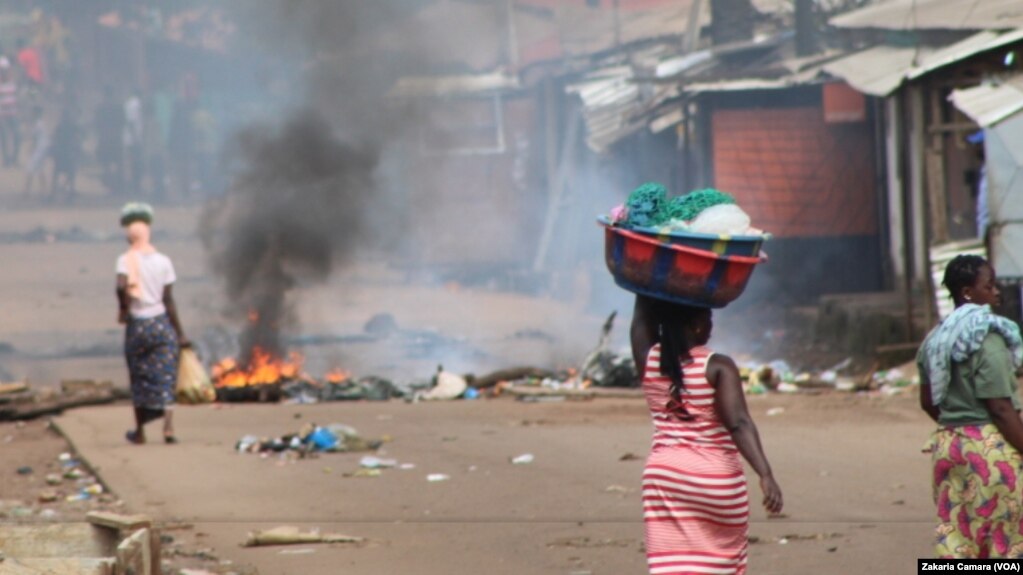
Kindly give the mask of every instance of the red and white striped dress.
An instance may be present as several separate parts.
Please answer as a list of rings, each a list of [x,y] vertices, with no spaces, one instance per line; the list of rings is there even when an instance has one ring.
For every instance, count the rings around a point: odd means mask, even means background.
[[[644,470],[642,486],[647,560],[651,575],[726,574],[745,574],[747,561],[749,508],[746,479],[736,446],[713,406],[715,390],[706,377],[706,366],[712,352],[704,347],[691,349],[692,360],[683,366],[684,386],[682,401],[693,420],[684,421],[665,410],[670,397],[670,379],[660,373],[660,345],[656,345],[649,351],[642,384],[655,427],[651,451]]]

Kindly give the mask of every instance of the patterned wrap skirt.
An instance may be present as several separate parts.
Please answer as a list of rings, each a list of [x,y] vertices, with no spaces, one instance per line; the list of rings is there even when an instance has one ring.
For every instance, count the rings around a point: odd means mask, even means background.
[[[1006,442],[994,424],[940,428],[931,439],[933,467],[933,493],[938,515],[935,556],[941,558],[1023,558],[1023,528],[1021,510],[1023,503],[1023,461],[1018,451]]]
[[[131,318],[127,324],[125,340],[125,354],[129,372],[131,393],[135,407],[157,410],[165,409],[174,404],[174,391],[177,378],[179,353],[178,336],[167,315],[163,314],[154,318],[142,319]]]

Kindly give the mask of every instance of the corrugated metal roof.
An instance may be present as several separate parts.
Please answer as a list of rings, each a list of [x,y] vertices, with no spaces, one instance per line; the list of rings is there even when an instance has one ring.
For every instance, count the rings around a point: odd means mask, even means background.
[[[628,65],[598,70],[582,81],[567,87],[566,92],[578,95],[582,101],[584,118],[587,129],[587,145],[596,152],[603,152],[616,142],[646,127],[647,123],[644,112],[680,94],[676,85],[642,86],[635,82],[635,70]]]
[[[399,78],[387,95],[391,97],[440,97],[466,95],[477,95],[515,89],[520,87],[518,78],[514,76],[509,76],[501,72],[494,72],[489,74],[448,76],[412,76]]]
[[[751,78],[690,83],[684,86],[684,91],[691,94],[719,92],[735,92],[759,90],[769,90],[790,88],[796,86],[812,84],[818,82],[819,68],[809,72],[805,72],[778,79],[763,79]]]
[[[1023,27],[1023,3],[1018,0],[891,0],[842,14],[831,19],[830,24],[838,28],[877,28],[887,30],[983,30],[1016,28]]]
[[[953,29],[975,30],[994,29],[1006,29],[1023,27],[1023,3],[1019,0],[892,0],[847,13],[831,19],[829,23],[840,28],[872,28],[898,30]]]
[[[876,46],[831,62],[824,66],[824,71],[845,81],[862,93],[875,96],[886,96],[896,91],[905,79],[907,74],[931,49],[922,47],[916,48],[910,47]]]
[[[907,74],[907,78],[912,80],[945,66],[953,64],[975,55],[1023,40],[1023,29],[1018,29],[1007,32],[989,31],[980,32],[961,41],[935,51],[923,58],[918,66],[914,68]],[[1021,6],[1023,6],[1023,0],[1018,0]]]
[[[874,96],[886,96],[896,91],[904,81],[916,79],[942,68],[981,53],[1023,40],[1023,28],[1007,32],[989,31],[980,32],[953,44],[939,48],[920,46],[914,47],[876,46],[834,61],[824,67],[826,72],[843,79],[859,91]]]
[[[987,84],[972,88],[954,90],[948,98],[958,109],[985,128],[993,126],[1023,109],[1023,75],[1018,75],[999,83]]]

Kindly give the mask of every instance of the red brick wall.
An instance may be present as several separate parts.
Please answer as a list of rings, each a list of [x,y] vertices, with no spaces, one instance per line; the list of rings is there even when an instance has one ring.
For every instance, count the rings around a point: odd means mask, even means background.
[[[869,235],[878,233],[877,202],[873,181],[874,168],[872,152],[873,144],[867,122],[852,124],[826,124],[820,107],[796,108],[717,109],[712,116],[714,181],[716,188],[732,194],[751,218],[754,226],[780,237],[804,237]]]

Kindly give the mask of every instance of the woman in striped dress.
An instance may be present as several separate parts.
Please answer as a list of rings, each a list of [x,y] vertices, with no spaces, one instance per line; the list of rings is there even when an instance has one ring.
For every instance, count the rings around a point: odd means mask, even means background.
[[[655,427],[652,446],[643,474],[643,492],[646,550],[651,575],[720,574],[745,574],[747,561],[749,509],[746,481],[739,455],[743,456],[759,476],[765,510],[774,514],[782,510],[782,495],[762,448],[757,430],[747,410],[737,367],[729,357],[711,352],[706,346],[712,330],[711,310],[651,300],[638,298],[632,328],[633,353],[643,376],[642,384]]]

